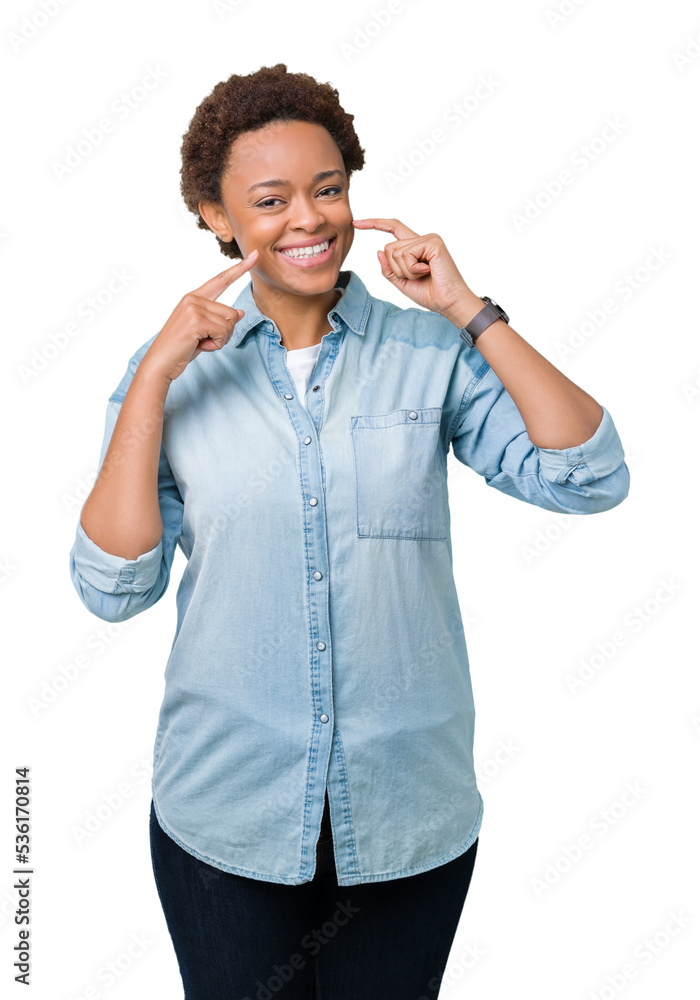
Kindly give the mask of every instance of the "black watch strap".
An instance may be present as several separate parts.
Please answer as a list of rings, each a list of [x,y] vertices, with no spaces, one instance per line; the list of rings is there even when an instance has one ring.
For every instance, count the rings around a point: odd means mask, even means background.
[[[482,296],[485,305],[472,319],[467,325],[460,330],[460,335],[465,342],[472,346],[480,334],[495,321],[502,319],[508,324],[509,318],[505,312],[500,306],[487,296]]]

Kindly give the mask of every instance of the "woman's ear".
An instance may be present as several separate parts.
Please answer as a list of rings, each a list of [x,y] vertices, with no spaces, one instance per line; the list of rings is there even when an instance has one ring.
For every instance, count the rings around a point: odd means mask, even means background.
[[[200,214],[209,227],[214,233],[222,238],[222,230],[227,229],[227,221],[222,208],[218,203],[210,201],[198,201],[198,209]]]

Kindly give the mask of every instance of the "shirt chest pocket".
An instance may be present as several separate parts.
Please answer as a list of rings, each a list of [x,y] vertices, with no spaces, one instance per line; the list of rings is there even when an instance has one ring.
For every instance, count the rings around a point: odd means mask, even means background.
[[[359,537],[377,537],[444,540],[447,536],[445,471],[440,438],[441,406],[411,409],[399,409],[383,414],[351,416],[350,423],[354,460],[357,533]]]

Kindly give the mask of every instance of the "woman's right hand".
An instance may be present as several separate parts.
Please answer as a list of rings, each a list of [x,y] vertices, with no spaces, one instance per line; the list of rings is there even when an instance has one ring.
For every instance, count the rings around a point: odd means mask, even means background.
[[[144,356],[141,364],[162,376],[167,383],[174,381],[201,352],[220,350],[231,338],[236,322],[243,317],[245,312],[215,301],[231,283],[250,269],[257,261],[257,250],[253,250],[241,261],[212,278],[193,291],[186,293],[175,308]]]

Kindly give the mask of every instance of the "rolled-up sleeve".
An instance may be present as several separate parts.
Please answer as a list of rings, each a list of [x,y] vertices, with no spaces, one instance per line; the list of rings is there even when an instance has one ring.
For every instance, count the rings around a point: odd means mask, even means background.
[[[458,460],[482,476],[488,485],[510,496],[549,510],[577,514],[587,514],[605,511],[619,505],[628,495],[630,478],[622,444],[610,412],[601,404],[603,414],[599,425],[591,437],[579,445],[561,449],[538,447],[529,439],[524,422],[513,400],[492,368],[485,363],[483,367],[469,382],[455,420],[451,437],[453,452]]]
[[[73,546],[70,553],[70,574],[76,590],[86,608],[101,619],[112,622],[124,621],[156,603],[167,590],[176,546],[181,536],[184,505],[162,445],[161,447],[158,475],[158,494],[163,526],[163,536],[152,549],[131,560],[106,552],[87,535],[79,519]],[[122,403],[112,397],[108,404],[104,434],[98,468],[101,468]]]

